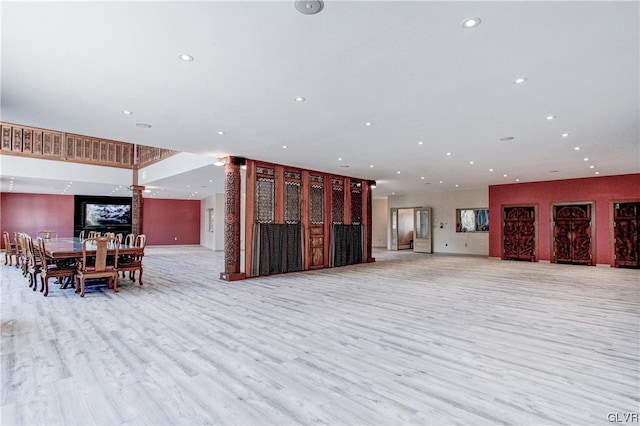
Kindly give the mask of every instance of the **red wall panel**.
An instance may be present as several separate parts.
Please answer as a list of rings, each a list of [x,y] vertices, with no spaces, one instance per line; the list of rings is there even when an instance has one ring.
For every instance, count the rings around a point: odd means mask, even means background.
[[[200,200],[184,200],[162,199],[145,198],[143,208],[143,231],[147,237],[147,245],[153,245],[200,244]]]
[[[610,228],[611,230],[610,201],[636,199],[640,199],[640,174],[625,175],[552,181],[490,186],[489,195],[490,223],[494,224],[489,235],[489,256],[494,257],[501,257],[502,241],[502,221],[501,214],[503,205],[520,204],[538,205],[538,237],[539,251],[538,255],[540,260],[551,260],[551,205],[555,203],[588,202],[594,202],[594,209],[592,213],[594,219],[595,255],[597,264],[610,264],[611,253]]]
[[[74,226],[74,195],[59,195],[12,193],[0,193],[0,218],[2,231],[8,231],[13,239],[13,232],[25,232],[33,237],[37,236],[38,231],[47,230],[53,230],[58,231],[60,237],[72,237]],[[1,245],[4,247],[4,240]]]

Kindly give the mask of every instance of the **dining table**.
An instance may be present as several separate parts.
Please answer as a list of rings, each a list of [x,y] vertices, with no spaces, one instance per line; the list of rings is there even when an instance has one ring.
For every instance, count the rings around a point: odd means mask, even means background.
[[[45,254],[51,259],[55,261],[66,259],[80,259],[83,255],[82,246],[83,240],[77,237],[70,237],[68,238],[56,238],[48,240],[45,239]],[[144,249],[140,247],[125,245],[127,244],[121,244],[118,249],[118,255],[127,255],[142,256],[144,253]],[[88,245],[87,248],[87,256],[95,256],[96,253],[95,246]],[[115,248],[110,248],[107,253],[111,255],[115,254]]]
[[[65,268],[74,267],[83,258],[83,239],[76,237],[70,237],[66,238],[53,238],[44,240],[45,255],[61,268]],[[123,244],[118,247],[118,256],[128,255],[135,257],[144,255],[144,248]],[[87,244],[86,251],[87,256],[96,256],[96,245]],[[115,255],[116,247],[107,249],[107,255]],[[66,288],[71,284],[71,280],[62,283],[62,288]]]

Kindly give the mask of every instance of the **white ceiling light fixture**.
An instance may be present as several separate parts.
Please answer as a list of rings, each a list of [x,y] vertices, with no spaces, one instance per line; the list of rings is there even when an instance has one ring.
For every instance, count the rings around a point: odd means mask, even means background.
[[[177,56],[181,61],[188,62],[192,62],[194,61],[194,57],[188,54],[181,54]]]
[[[225,132],[223,131],[218,131],[217,134],[220,135],[225,135]]]
[[[419,146],[420,145],[423,145],[423,141],[418,141]]]
[[[367,122],[366,121],[365,126],[369,126],[368,127],[373,125],[373,123],[371,122]]]
[[[566,133],[563,133],[560,135],[564,138],[566,138],[570,136],[570,133],[564,132]]]
[[[126,110],[122,110],[122,114],[127,115],[132,115],[133,113],[132,111]]]
[[[516,84],[522,84],[529,80],[525,77],[520,77],[512,81]]]
[[[318,13],[322,11],[325,3],[321,0],[295,0],[295,8],[301,13],[307,15],[313,15]]]
[[[549,120],[553,120],[557,117],[553,115],[549,115],[545,117],[545,119],[551,121]]]
[[[462,26],[462,27],[467,29],[474,28],[480,25],[481,21],[481,19],[476,17],[472,18],[468,18],[463,21]]]
[[[447,152],[446,154],[447,156],[451,156],[453,154],[451,152]]]
[[[306,99],[303,97],[298,96],[298,97],[295,98],[295,101],[298,102],[304,102]]]

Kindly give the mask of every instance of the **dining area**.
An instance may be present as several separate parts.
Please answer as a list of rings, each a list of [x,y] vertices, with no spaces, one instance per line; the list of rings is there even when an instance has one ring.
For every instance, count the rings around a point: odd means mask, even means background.
[[[13,232],[13,238],[8,231],[3,231],[5,265],[18,268],[28,283],[28,288],[47,297],[51,288],[63,290],[72,289],[83,298],[88,288],[107,287],[117,294],[120,280],[126,278],[143,286],[143,262],[146,239],[146,234],[129,234],[83,230],[75,237],[60,237],[56,230],[42,230],[33,235],[23,232]]]

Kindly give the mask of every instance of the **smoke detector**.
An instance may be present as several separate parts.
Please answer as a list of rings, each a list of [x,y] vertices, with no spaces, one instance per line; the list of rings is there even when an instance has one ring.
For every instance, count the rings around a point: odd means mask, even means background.
[[[296,0],[295,5],[296,9],[301,13],[308,15],[318,14],[323,8],[324,5],[323,0]]]

